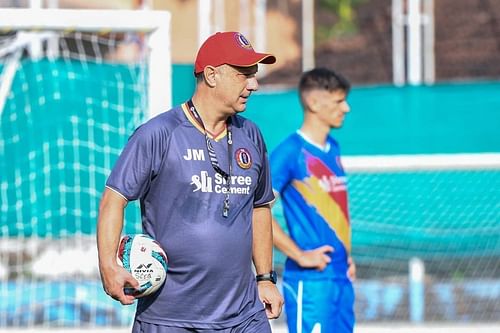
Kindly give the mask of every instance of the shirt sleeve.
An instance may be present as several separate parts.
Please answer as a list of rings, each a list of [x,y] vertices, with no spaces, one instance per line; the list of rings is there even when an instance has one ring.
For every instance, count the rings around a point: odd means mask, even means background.
[[[260,157],[262,161],[262,165],[257,186],[255,193],[254,200],[254,207],[261,206],[272,202],[275,198],[272,187],[270,172],[269,162],[266,145],[259,130],[258,132],[256,143],[260,153]]]
[[[106,186],[118,192],[129,201],[138,199],[145,194],[148,190],[152,181],[158,172],[162,160],[163,152],[166,148],[166,144],[167,140],[163,132],[150,125],[144,124],[133,133],[119,157],[106,183]]]
[[[296,157],[290,148],[291,148],[291,144],[287,144],[284,142],[278,146],[271,154],[270,160],[271,170],[272,185],[275,192],[281,193],[289,183],[292,177],[292,169],[291,171],[292,164]]]

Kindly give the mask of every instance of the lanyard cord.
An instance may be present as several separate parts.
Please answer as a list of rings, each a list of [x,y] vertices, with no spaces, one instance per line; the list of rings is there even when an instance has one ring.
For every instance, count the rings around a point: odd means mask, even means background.
[[[225,195],[222,214],[223,218],[227,218],[229,213],[229,203],[230,205],[229,196],[231,187],[232,161],[232,138],[231,117],[228,118],[226,122],[227,130],[228,161],[228,174],[221,168],[214,149],[203,122],[191,99],[187,103],[189,109],[192,113],[203,129],[205,137],[206,146],[210,160],[210,162],[215,172],[219,173],[223,178],[225,182]]]

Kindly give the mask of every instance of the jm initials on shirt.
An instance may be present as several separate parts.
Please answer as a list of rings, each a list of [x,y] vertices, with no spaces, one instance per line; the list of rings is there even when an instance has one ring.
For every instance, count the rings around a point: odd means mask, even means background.
[[[187,154],[182,157],[186,160],[192,160],[203,161],[205,160],[204,151],[203,149],[187,149]]]

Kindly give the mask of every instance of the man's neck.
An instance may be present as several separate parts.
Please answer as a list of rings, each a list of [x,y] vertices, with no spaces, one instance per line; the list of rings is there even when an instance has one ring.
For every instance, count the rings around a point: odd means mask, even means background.
[[[328,127],[315,124],[309,121],[305,121],[299,131],[308,138],[312,142],[320,147],[325,147],[327,142],[327,138],[329,134],[330,129]]]
[[[217,103],[215,103],[208,97],[200,96],[198,93],[192,96],[192,101],[195,107],[203,122],[206,131],[210,133],[221,133],[225,129],[226,123],[228,116],[221,112],[217,112]]]

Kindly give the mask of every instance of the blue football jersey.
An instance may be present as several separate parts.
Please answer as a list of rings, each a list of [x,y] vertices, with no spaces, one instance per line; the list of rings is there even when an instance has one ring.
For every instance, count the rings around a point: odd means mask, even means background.
[[[338,143],[330,136],[327,140],[326,149],[322,149],[312,143],[297,132],[288,137],[273,151],[270,158],[273,187],[280,195],[288,230],[291,237],[302,250],[310,250],[325,245],[331,245],[336,250],[330,254],[332,261],[324,271],[320,272],[315,269],[305,269],[297,265],[295,261],[288,259],[285,268],[285,276],[310,279],[327,277],[346,278],[347,266],[347,259],[351,246],[351,229],[348,209],[347,186],[346,176],[340,161],[340,153]]]

